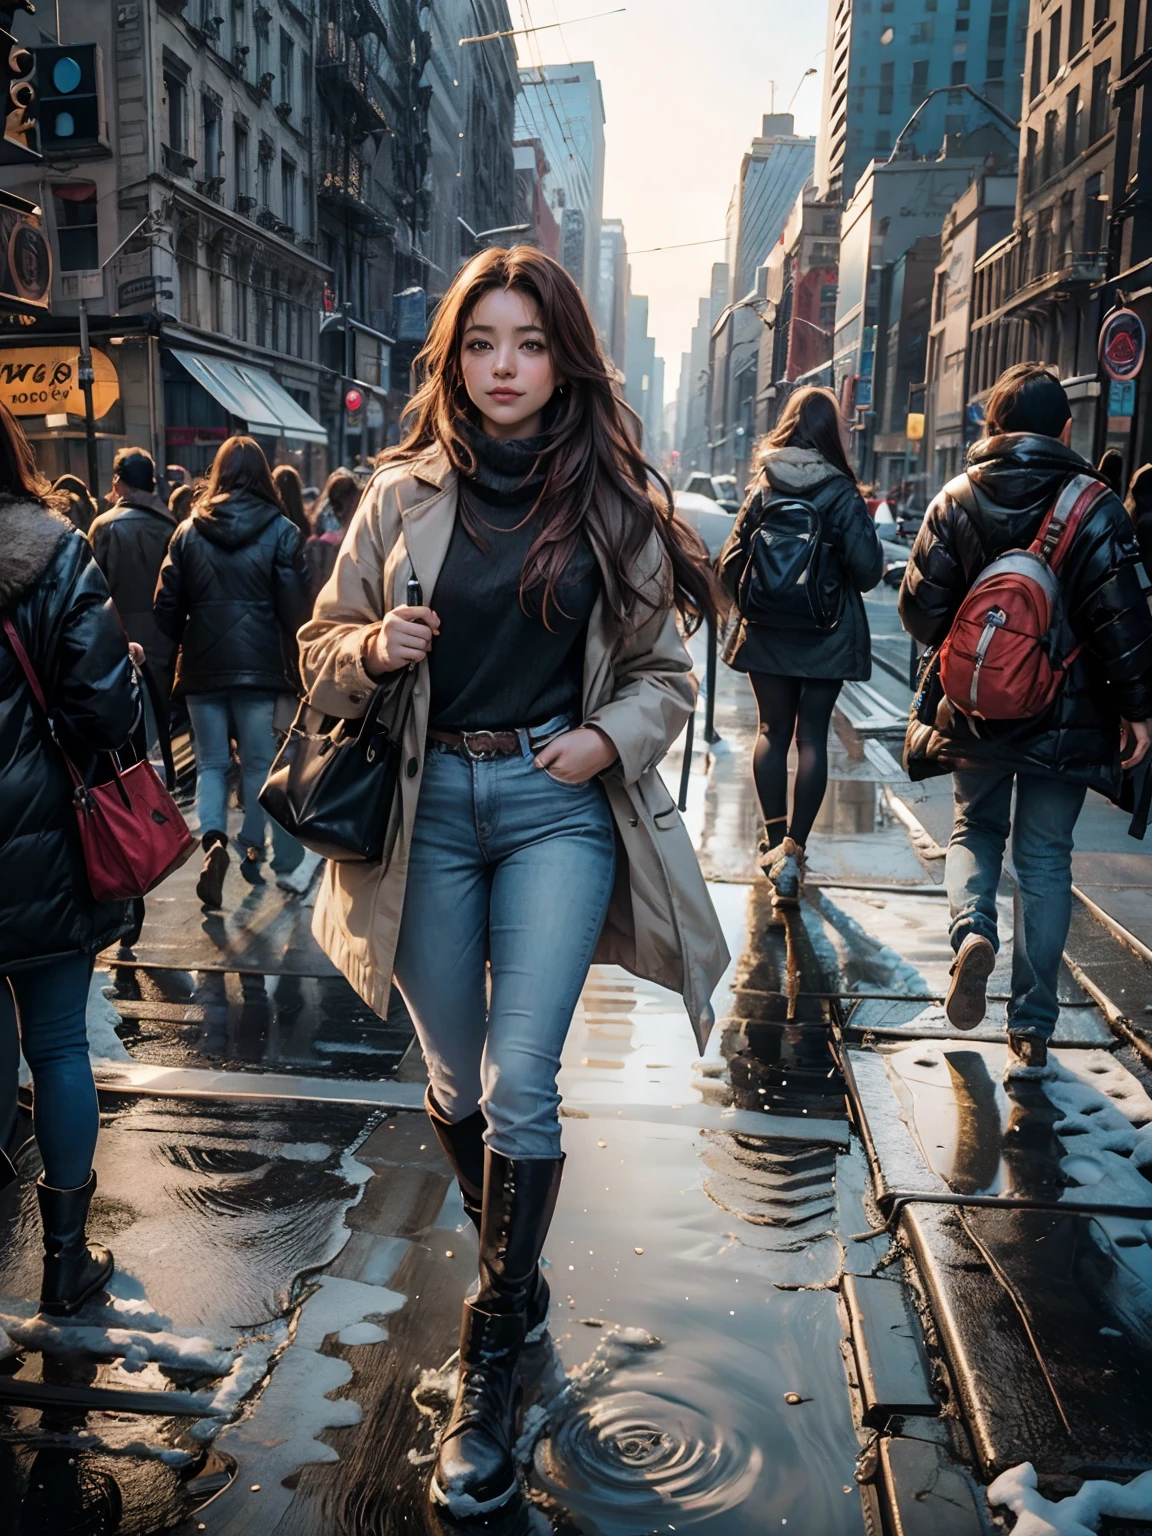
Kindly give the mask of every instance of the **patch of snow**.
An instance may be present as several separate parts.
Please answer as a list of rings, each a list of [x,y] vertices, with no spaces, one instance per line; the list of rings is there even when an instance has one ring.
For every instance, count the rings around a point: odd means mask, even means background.
[[[111,976],[108,970],[94,969],[91,979],[86,1014],[89,1054],[94,1063],[132,1061],[130,1053],[116,1032],[120,1017],[105,991],[110,990]]]
[[[0,1312],[0,1330],[19,1346],[49,1355],[79,1353],[98,1358],[121,1358],[125,1371],[136,1372],[149,1361],[213,1376],[223,1375],[232,1369],[233,1351],[218,1349],[209,1339],[158,1330],[94,1326],[82,1320],[55,1320],[40,1315],[22,1316]]]
[[[1017,1516],[1012,1536],[1094,1536],[1105,1516],[1131,1519],[1152,1519],[1152,1471],[1145,1472],[1126,1485],[1100,1480],[1085,1480],[1077,1493],[1053,1504],[1038,1493],[1036,1473],[1031,1463],[1026,1462],[1003,1473],[987,1490],[988,1505],[1005,1507]]]

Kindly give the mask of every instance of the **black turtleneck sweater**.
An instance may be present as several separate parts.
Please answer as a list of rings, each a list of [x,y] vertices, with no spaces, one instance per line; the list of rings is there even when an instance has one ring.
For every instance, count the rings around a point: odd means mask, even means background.
[[[529,590],[521,602],[520,585],[525,558],[540,528],[540,514],[532,512],[545,476],[538,460],[549,442],[546,436],[502,442],[473,430],[468,436],[477,459],[476,475],[461,478],[460,494],[465,509],[457,518],[431,603],[442,624],[430,651],[430,726],[445,731],[536,727],[561,714],[581,715],[583,658],[588,621],[601,585],[600,573],[590,546],[583,542],[549,604],[547,625],[541,615],[541,590]],[[466,516],[477,535],[469,534]]]

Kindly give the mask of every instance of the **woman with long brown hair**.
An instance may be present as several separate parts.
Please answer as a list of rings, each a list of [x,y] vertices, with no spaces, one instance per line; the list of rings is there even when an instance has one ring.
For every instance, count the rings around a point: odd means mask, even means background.
[[[878,584],[884,569],[884,552],[847,457],[845,425],[831,390],[807,386],[789,396],[776,427],[764,439],[758,456],[759,472],[718,562],[732,596],[746,607],[723,653],[728,665],[748,674],[760,716],[752,770],[764,821],[759,862],[773,886],[776,906],[796,905],[801,893],[806,843],[827,790],[829,725],[844,680],[865,680],[871,676],[870,632],[861,594]],[[792,591],[770,590],[753,611],[740,578],[746,572],[756,539],[775,539],[776,551],[763,558],[764,583],[789,581]],[[788,806],[788,757],[794,739],[799,753],[790,818]],[[818,612],[805,598],[806,611],[797,611],[795,593],[819,582]]]
[[[546,1325],[549,1293],[538,1263],[558,1193],[563,1163],[555,1079],[568,1026],[592,959],[615,962],[681,991],[701,1042],[711,1025],[710,995],[728,956],[694,853],[657,766],[695,705],[690,663],[676,620],[691,626],[713,610],[714,590],[702,549],[672,516],[670,492],[636,449],[585,304],[569,274],[539,250],[485,250],[460,272],[440,305],[419,363],[424,379],[410,406],[408,434],[368,485],[300,645],[312,705],[343,718],[363,714],[375,689],[415,666],[418,680],[402,746],[404,766],[380,865],[329,863],[314,917],[315,936],[365,999],[383,1015],[393,974],[414,1019],[431,1079],[425,1105],[479,1233],[479,1289],[463,1305],[458,1398],[440,1445],[431,1494],[458,1516],[501,1506],[517,1489],[511,1451],[518,1354]],[[409,581],[420,584],[423,601],[406,601]]]
[[[206,487],[173,536],[160,575],[153,611],[161,630],[180,645],[175,691],[185,698],[192,724],[197,773],[196,809],[205,859],[196,889],[205,907],[221,907],[228,856],[226,772],[230,761],[232,732],[238,741],[244,789],[244,819],[237,839],[241,875],[250,884],[261,883],[267,827],[257,798],[275,754],[273,720],[277,696],[299,692],[294,636],[310,611],[300,534],[286,516],[262,448],[249,436],[233,436],[218,449]],[[280,883],[294,890],[290,878],[305,856],[300,843],[272,823],[273,869]]]

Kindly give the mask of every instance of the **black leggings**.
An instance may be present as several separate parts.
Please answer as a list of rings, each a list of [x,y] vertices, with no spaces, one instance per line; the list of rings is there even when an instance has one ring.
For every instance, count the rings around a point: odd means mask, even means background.
[[[839,680],[809,679],[754,672],[748,674],[758,708],[759,726],[753,757],[754,780],[771,847],[782,841],[786,831],[801,847],[805,844],[823,800],[828,780],[828,732],[833,710],[843,683]],[[798,767],[794,788],[792,817],[788,823],[787,792],[788,753],[794,738],[798,746]]]

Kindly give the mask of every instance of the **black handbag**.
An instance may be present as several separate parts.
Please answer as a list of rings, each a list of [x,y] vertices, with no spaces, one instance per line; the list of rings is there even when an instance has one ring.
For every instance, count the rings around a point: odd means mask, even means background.
[[[374,692],[363,717],[353,721],[325,715],[303,701],[258,797],[267,814],[311,851],[336,862],[381,862],[400,775],[403,731],[409,714],[416,675],[412,668],[387,678]]]

